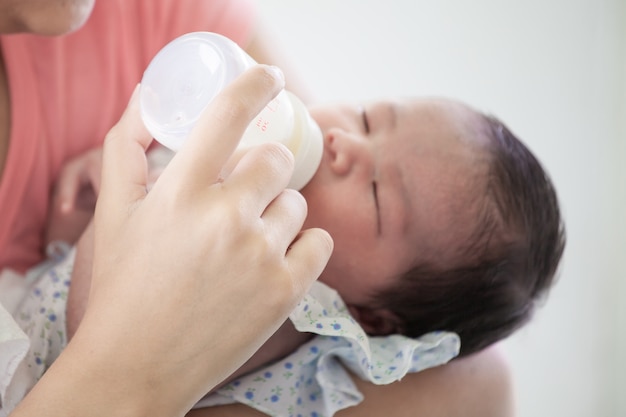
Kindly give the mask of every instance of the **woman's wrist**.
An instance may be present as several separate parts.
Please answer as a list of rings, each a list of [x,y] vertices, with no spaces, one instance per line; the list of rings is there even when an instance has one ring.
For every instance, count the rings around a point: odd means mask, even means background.
[[[107,417],[116,416],[136,417],[151,416],[182,416],[190,409],[194,402],[187,386],[183,386],[183,381],[174,385],[171,379],[163,378],[162,368],[158,364],[154,364],[153,369],[146,369],[146,364],[137,358],[137,352],[141,351],[141,346],[131,346],[127,349],[121,348],[114,349],[108,347],[109,343],[99,343],[98,337],[102,333],[87,331],[82,335],[80,328],[75,336],[58,358],[13,413],[11,417],[32,416],[42,417],[53,416]]]

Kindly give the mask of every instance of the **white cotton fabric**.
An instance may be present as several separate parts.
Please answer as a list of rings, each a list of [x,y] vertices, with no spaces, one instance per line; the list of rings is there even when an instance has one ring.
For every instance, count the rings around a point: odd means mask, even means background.
[[[67,248],[63,247],[56,255],[29,271],[23,276],[8,270],[3,271],[0,278],[0,417],[6,417],[31,389],[67,344],[66,335],[65,314],[66,304],[74,258],[74,251],[67,253]]]
[[[4,306],[0,304],[0,416],[4,417],[13,409],[34,383],[34,378],[24,369],[23,360],[27,354],[30,343],[26,334],[20,329]]]
[[[375,384],[388,384],[399,380],[409,372],[416,372],[446,363],[459,354],[460,340],[457,334],[446,332],[433,332],[416,339],[398,335],[383,337],[369,337],[351,316],[337,292],[320,282],[315,282],[309,293],[289,317],[299,331],[317,333],[316,337],[285,358],[269,366],[240,378],[202,400],[196,407],[239,402],[272,416],[294,416],[331,417],[339,410],[359,404],[363,398],[345,368],[347,368],[359,377]]]

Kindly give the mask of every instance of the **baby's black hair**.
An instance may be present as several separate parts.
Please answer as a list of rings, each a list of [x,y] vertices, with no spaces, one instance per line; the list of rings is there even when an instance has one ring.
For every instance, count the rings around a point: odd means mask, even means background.
[[[480,115],[488,138],[489,166],[485,189],[478,206],[478,224],[471,238],[463,243],[453,262],[443,267],[432,262],[422,262],[401,276],[395,285],[374,296],[375,307],[389,310],[395,317],[394,329],[408,336],[417,337],[430,331],[443,330],[456,332],[461,338],[460,356],[468,355],[508,336],[531,318],[538,302],[542,300],[552,286],[565,245],[565,231],[555,189],[545,170],[529,149],[502,123],[494,116]]]

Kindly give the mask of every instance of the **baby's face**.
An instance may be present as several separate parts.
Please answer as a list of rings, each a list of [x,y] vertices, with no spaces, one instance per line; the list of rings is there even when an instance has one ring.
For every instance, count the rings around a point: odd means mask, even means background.
[[[311,108],[311,113],[322,129],[324,140],[324,152],[320,167],[310,183],[301,191],[308,203],[309,210],[305,227],[323,227],[331,233],[335,243],[335,250],[320,280],[337,290],[349,305],[367,305],[371,294],[392,284],[393,280],[423,259],[446,262],[455,246],[470,233],[472,195],[478,191],[487,169],[486,156],[478,130],[478,116],[465,106],[451,101],[430,99],[385,101],[363,105],[342,105]]]

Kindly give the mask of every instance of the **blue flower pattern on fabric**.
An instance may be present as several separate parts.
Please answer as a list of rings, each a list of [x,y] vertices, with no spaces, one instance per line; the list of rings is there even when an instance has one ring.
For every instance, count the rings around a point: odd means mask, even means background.
[[[75,252],[68,247],[66,251],[60,252],[58,257],[49,259],[37,267],[30,270],[25,278],[28,282],[32,282],[32,289],[22,301],[18,310],[15,315],[15,320],[29,338],[31,345],[25,360],[28,367],[35,377],[39,379],[65,347],[67,343],[65,320],[65,312]]]
[[[369,337],[350,315],[337,292],[317,281],[308,294],[289,317],[299,331],[319,334],[315,338],[303,345],[291,355],[265,368],[247,375],[222,388],[202,401],[199,406],[222,404],[226,401],[243,403],[271,416],[291,417],[304,416],[331,417],[339,410],[358,404],[363,398],[345,368],[347,368],[359,377],[377,384],[388,384],[400,379],[409,372],[416,372],[448,362],[458,354],[460,346],[459,338],[455,333],[433,332],[416,339],[395,335],[384,337]]]

